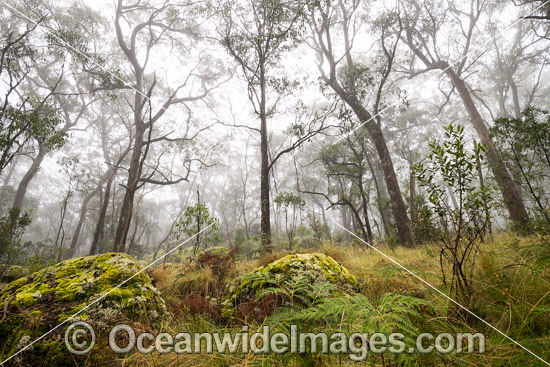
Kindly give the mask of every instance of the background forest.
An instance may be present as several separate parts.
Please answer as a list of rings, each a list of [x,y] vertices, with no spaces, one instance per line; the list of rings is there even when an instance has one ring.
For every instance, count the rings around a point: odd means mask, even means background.
[[[371,314],[399,304],[407,306],[392,322],[414,326],[413,307],[433,330],[485,328],[495,352],[482,357],[455,356],[455,363],[467,365],[535,365],[542,362],[443,299],[430,311],[412,299],[428,301],[438,296],[369,248],[377,247],[482,316],[539,356],[549,356],[550,162],[550,6],[544,1],[429,0],[371,1],[350,0],[128,1],[24,1],[0,1],[0,283],[7,283],[68,259],[110,253],[126,253],[145,266],[160,258],[162,262],[148,272],[171,310],[183,324],[215,330],[224,311],[217,308],[237,277],[290,254],[315,252],[331,256],[359,278],[361,299],[352,297],[346,307],[369,303]],[[226,365],[234,363],[294,363],[298,365],[332,365],[336,360],[312,355],[292,360],[237,361],[226,357],[184,362]],[[368,360],[373,365],[449,364],[447,357],[405,356],[391,361],[382,355]],[[320,315],[331,307],[307,297],[308,301],[254,322],[290,322],[290,316],[315,306]],[[297,289],[297,285],[277,284],[282,300],[293,298],[282,290]],[[128,363],[150,363],[142,357],[131,357]],[[190,271],[189,259],[198,259],[199,267]],[[0,296],[6,316],[10,302]],[[180,312],[183,307],[194,315],[190,320]],[[350,325],[368,317],[356,314]]]

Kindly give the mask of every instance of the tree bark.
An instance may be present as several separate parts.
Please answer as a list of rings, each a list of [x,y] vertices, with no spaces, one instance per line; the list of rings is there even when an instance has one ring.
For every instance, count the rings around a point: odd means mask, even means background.
[[[144,130],[139,126],[136,130],[136,134],[134,140],[134,145],[128,173],[128,177],[126,185],[126,189],[122,204],[118,223],[115,238],[113,252],[125,252],[126,243],[132,217],[135,194],[138,181],[140,177],[140,172]]]
[[[499,155],[483,119],[474,103],[469,90],[464,81],[446,62],[441,62],[440,67],[449,77],[453,85],[457,90],[461,98],[475,129],[480,139],[487,147],[487,158],[500,190],[506,207],[512,221],[522,228],[529,228],[529,218],[523,202],[523,198],[520,196],[510,175]]]
[[[261,240],[262,248],[267,252],[272,252],[271,242],[270,204],[269,165],[268,145],[266,101],[265,78],[264,63],[260,63],[260,91],[261,95],[260,106],[260,114],[261,126],[260,130],[261,140],[260,144],[261,156],[260,198],[261,212]]]
[[[114,243],[113,252],[125,252],[126,243],[132,217],[135,193],[137,189],[138,182],[141,176],[142,162],[142,151],[144,144],[144,138],[146,125],[143,120],[142,113],[144,105],[143,93],[141,92],[143,85],[143,73],[141,68],[137,74],[136,91],[134,94],[134,124],[136,128],[135,135],[133,140],[132,155],[128,171],[128,178],[125,187],[126,191],[123,200],[119,217]]]
[[[345,206],[340,206],[340,209],[342,221],[342,225],[346,230],[350,231],[352,230],[350,220],[348,214],[347,207]]]
[[[108,208],[111,189],[112,183],[114,179],[116,171],[113,171],[112,175],[109,178],[106,184],[105,192],[103,197],[104,197],[100,211],[98,221],[95,228],[93,240],[90,249],[89,255],[93,255],[97,254],[99,242],[103,236],[103,232],[105,220],[106,213]]]
[[[17,207],[21,208],[29,185],[31,181],[35,176],[39,169],[42,162],[44,158],[47,153],[47,148],[41,144],[37,155],[33,160],[31,165],[23,177],[18,186],[17,192],[13,202],[12,207]]]
[[[392,212],[396,223],[398,235],[401,244],[406,247],[414,247],[415,243],[414,236],[411,227],[406,208],[397,179],[390,154],[380,126],[375,122],[371,115],[362,105],[355,95],[347,93],[337,84],[329,80],[328,83],[331,87],[340,97],[354,112],[359,119],[361,123],[365,125],[375,145],[381,164],[384,177],[391,201]]]
[[[410,210],[410,214],[411,220],[414,224],[417,220],[416,205],[415,197],[416,199],[416,183],[414,171],[413,170],[411,165],[409,168],[410,172],[409,177],[409,192]]]
[[[84,199],[81,205],[81,209],[79,215],[79,219],[72,238],[68,251],[65,255],[65,260],[73,257],[75,252],[82,228],[86,217],[87,209],[90,200],[99,192],[100,188],[103,183],[104,179],[103,180],[103,176],[96,188],[87,195]]]

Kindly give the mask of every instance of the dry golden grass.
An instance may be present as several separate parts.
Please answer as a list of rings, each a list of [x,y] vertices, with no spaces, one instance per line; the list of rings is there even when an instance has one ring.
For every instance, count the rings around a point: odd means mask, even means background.
[[[550,338],[546,330],[550,329],[550,312],[540,312],[539,306],[550,304],[550,272],[549,268],[533,266],[541,257],[536,251],[528,250],[538,238],[520,238],[506,233],[496,235],[481,246],[481,251],[476,260],[474,278],[475,293],[471,305],[466,305],[501,330],[533,348],[538,354],[550,351]],[[335,258],[360,280],[360,290],[374,304],[386,292],[411,295],[423,298],[440,310],[445,310],[449,304],[448,300],[374,250],[365,250],[354,247],[339,247],[327,242],[318,248],[298,251],[320,252]],[[488,337],[486,354],[454,355],[451,365],[464,366],[537,366],[536,361],[518,347],[481,323],[448,318],[444,311],[424,315],[426,323],[431,324],[433,329],[448,332],[484,332]],[[282,359],[274,355],[237,354],[233,355],[207,354],[193,355],[159,354],[155,352],[150,355],[135,354],[124,359],[123,365],[128,366],[261,366],[305,365],[298,359]],[[379,247],[381,251],[440,290],[447,292],[442,280],[437,243],[409,249],[399,247],[393,250],[383,245]],[[175,319],[165,325],[164,331],[175,333],[185,331],[190,332],[231,331],[227,325],[215,323],[204,315]],[[178,277],[174,284],[178,292],[196,292],[212,282],[212,274],[205,269]],[[258,260],[237,261],[233,278],[251,270],[294,252],[283,251],[267,255]],[[344,357],[318,356],[308,362],[316,366],[357,366],[361,365],[384,366],[380,359],[366,363],[355,363]],[[153,277],[162,284],[161,289],[169,298],[171,287],[167,287],[165,282],[174,277],[163,271],[153,271]],[[435,359],[429,366],[448,366],[448,361]],[[234,278],[225,280],[230,283]]]

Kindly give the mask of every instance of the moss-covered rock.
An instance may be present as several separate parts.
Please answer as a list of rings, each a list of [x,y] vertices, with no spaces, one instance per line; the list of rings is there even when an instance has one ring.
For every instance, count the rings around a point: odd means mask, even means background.
[[[0,293],[0,311],[8,301],[7,317],[0,325],[0,360],[4,360],[30,342],[50,330],[76,313],[80,313],[46,337],[38,341],[18,356],[18,363],[25,365],[58,366],[75,365],[75,359],[79,361],[79,365],[93,365],[97,358],[105,358],[107,339],[106,332],[96,341],[96,346],[87,356],[71,356],[63,342],[64,330],[75,320],[83,320],[90,324],[98,335],[116,324],[123,322],[129,324],[141,323],[155,327],[166,317],[166,306],[159,292],[154,288],[148,275],[144,272],[135,275],[143,268],[128,255],[116,253],[108,253],[94,256],[76,258],[62,262],[25,277],[16,280],[6,286]],[[135,276],[119,287],[115,288],[133,275]],[[112,352],[110,359],[117,358]],[[106,296],[98,301],[102,295]]]
[[[200,257],[200,255],[207,253],[213,255],[226,256],[230,251],[230,249],[226,247],[220,246],[215,246],[202,250],[204,251],[199,252],[198,256]]]
[[[324,284],[330,285],[328,294],[333,296],[352,293],[356,290],[358,281],[348,270],[329,256],[318,253],[306,253],[289,255],[272,262],[240,277],[232,288],[230,294],[222,304],[222,316],[234,316],[238,314],[238,308],[245,304],[258,301],[258,296],[267,290],[272,290],[272,295],[280,294],[286,302],[293,302],[300,303],[304,306],[309,306],[315,301],[311,295],[314,291],[315,287]]]

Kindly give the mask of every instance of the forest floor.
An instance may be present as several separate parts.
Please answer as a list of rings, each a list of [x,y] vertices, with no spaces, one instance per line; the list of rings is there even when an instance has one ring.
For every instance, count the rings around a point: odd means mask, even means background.
[[[384,333],[400,332],[406,335],[407,347],[419,333],[482,333],[486,339],[486,351],[480,354],[478,348],[472,353],[413,353],[391,354],[387,351],[380,354],[369,352],[365,360],[356,363],[346,355],[307,351],[303,353],[216,353],[159,353],[155,350],[149,354],[134,353],[114,358],[124,366],[331,366],[363,365],[368,366],[542,366],[547,365],[525,350],[521,346],[545,360],[550,360],[550,243],[547,237],[519,237],[510,233],[499,233],[483,244],[477,257],[472,277],[475,291],[463,306],[489,324],[461,310],[446,297],[374,250],[324,241],[316,247],[291,251],[280,250],[268,255],[257,257],[238,254],[230,264],[222,264],[222,272],[216,272],[216,265],[199,267],[179,262],[167,262],[146,270],[165,301],[169,317],[154,327],[149,324],[146,313],[138,323],[144,330],[153,329],[175,335],[179,333],[240,333],[247,325],[249,335],[262,331],[265,326],[287,331],[290,323],[300,325],[300,331],[316,333],[334,331]],[[222,302],[234,288],[239,277],[285,256],[298,253],[320,253],[330,256],[357,278],[356,295],[351,303],[332,304],[333,310],[319,308],[282,308],[266,318],[237,321],[222,314]],[[413,249],[400,247],[376,246],[379,250],[443,293],[448,295],[448,287],[443,281],[438,244],[422,244]],[[451,269],[445,265],[447,280]],[[330,316],[323,316],[322,312],[329,312]]]
[[[326,240],[321,247],[313,249],[305,249],[293,252],[319,252],[331,256],[359,279],[359,292],[364,295],[375,309],[392,309],[392,305],[382,305],[388,293],[419,298],[427,303],[418,309],[420,322],[415,325],[416,331],[437,333],[482,332],[486,338],[486,353],[454,353],[447,355],[413,353],[395,357],[386,352],[378,355],[371,353],[364,362],[354,362],[345,357],[319,353],[307,353],[299,355],[255,354],[190,354],[180,355],[173,353],[162,355],[155,352],[149,355],[134,354],[125,359],[124,364],[130,366],[181,366],[285,365],[308,366],[357,365],[380,366],[412,365],[431,366],[541,366],[545,364],[482,322],[464,312],[456,312],[456,307],[446,298],[377,252],[352,246],[340,247]],[[550,359],[550,243],[543,237],[520,237],[502,232],[483,244],[476,261],[473,277],[475,292],[465,307],[514,340],[545,360]],[[205,269],[193,271],[182,276],[178,275],[181,268],[170,264],[154,268],[150,273],[175,317],[163,330],[171,332],[239,332],[242,326],[219,322],[217,310],[195,307],[196,312],[180,312],[182,303],[193,308],[193,294],[211,297],[222,297],[227,288],[217,286],[215,277]],[[419,246],[415,249],[379,247],[381,251],[444,293],[448,290],[443,281],[437,244]],[[226,274],[223,281],[226,286],[234,283],[237,277],[292,252],[282,251],[253,260],[237,260],[233,269]],[[278,322],[269,318],[261,322],[248,322],[250,333],[262,331],[262,326]],[[348,325],[348,329],[364,330],[359,319],[355,325]],[[378,331],[391,331],[382,322]],[[319,325],[314,331],[323,331],[323,325]]]

